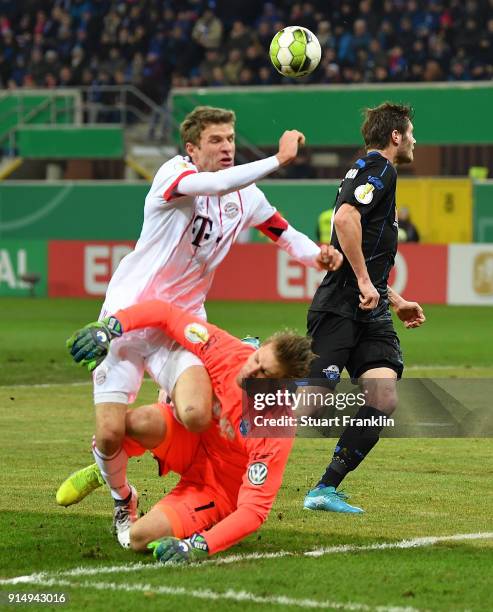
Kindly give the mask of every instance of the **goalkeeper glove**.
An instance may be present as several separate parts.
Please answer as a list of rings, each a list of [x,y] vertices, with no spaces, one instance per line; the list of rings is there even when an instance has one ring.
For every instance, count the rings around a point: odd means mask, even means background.
[[[77,331],[66,341],[66,345],[72,356],[75,362],[87,367],[89,371],[94,370],[104,359],[108,352],[110,343],[113,338],[122,336],[123,330],[120,322],[114,317],[110,316],[100,321],[90,323],[83,328]]]
[[[152,550],[154,558],[164,564],[172,563],[177,564],[191,563],[200,561],[206,558],[209,553],[207,542],[203,536],[196,533],[186,539],[180,539],[173,537],[165,537],[147,544],[148,549]]]

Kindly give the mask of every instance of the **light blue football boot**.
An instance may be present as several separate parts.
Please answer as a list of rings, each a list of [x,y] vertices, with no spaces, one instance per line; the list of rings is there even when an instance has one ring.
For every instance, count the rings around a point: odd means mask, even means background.
[[[304,500],[304,509],[346,513],[362,513],[365,511],[360,508],[349,504],[345,501],[349,496],[342,491],[338,491],[332,486],[327,487],[319,485],[307,493]]]
[[[248,335],[240,340],[242,342],[251,346],[254,350],[258,350],[259,349],[261,344],[259,338]]]

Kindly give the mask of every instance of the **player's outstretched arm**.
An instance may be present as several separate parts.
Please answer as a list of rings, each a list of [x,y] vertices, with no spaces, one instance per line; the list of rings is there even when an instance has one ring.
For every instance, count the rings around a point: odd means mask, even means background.
[[[210,369],[218,370],[217,366],[225,361],[229,362],[231,352],[243,346],[240,340],[221,329],[167,302],[156,300],[152,300],[131,306],[102,321],[91,323],[84,328],[75,332],[67,342],[67,346],[74,360],[91,371],[104,360],[108,352],[110,343],[117,335],[148,327],[156,327],[162,330],[165,334],[202,359],[212,378],[217,374],[211,374]],[[107,330],[105,326],[111,319],[112,333]],[[214,347],[211,351],[209,341],[214,335]]]
[[[150,543],[147,547],[152,550],[155,558],[165,564],[178,563],[182,564],[200,561],[215,553],[229,548],[258,529],[266,519],[282,482],[282,478],[292,444],[292,440],[279,442],[267,442],[259,438],[251,443],[263,450],[258,459],[259,452],[253,453],[248,468],[238,495],[238,505],[237,509],[203,534],[196,533],[185,539],[166,537]]]
[[[319,270],[337,270],[342,264],[343,258],[341,253],[331,245],[323,245],[320,247],[308,237],[291,226],[286,219],[281,216],[279,212],[275,212],[271,217],[261,224],[255,227],[289,254],[293,258],[307,266],[315,268]]]
[[[388,285],[388,295],[390,303],[400,320],[404,322],[406,328],[411,329],[421,326],[426,320],[423,309],[417,302],[413,302],[406,300],[396,292]]]
[[[180,194],[189,196],[210,195],[220,195],[244,188],[277,170],[281,166],[291,163],[296,157],[299,145],[304,143],[304,135],[295,129],[284,132],[280,140],[278,153],[265,159],[224,169],[214,172],[201,172],[188,174],[181,179],[177,188]]]

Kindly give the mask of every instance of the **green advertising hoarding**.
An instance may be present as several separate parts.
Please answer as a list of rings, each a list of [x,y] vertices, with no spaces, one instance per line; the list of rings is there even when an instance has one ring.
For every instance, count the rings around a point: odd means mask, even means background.
[[[39,281],[35,284],[34,291],[35,296],[47,296],[47,285],[48,267],[47,263],[48,253],[48,241],[40,240],[26,241],[1,239],[0,244],[0,296],[28,296],[30,292],[30,284],[23,280],[24,275],[39,275]]]
[[[144,199],[149,189],[149,184],[127,184],[123,182],[61,182],[56,184],[32,182],[33,183],[12,182],[0,184],[0,239],[17,239],[136,240],[140,233],[143,220]],[[263,181],[258,184],[271,203],[299,230],[314,238],[319,214],[333,205],[339,181]],[[263,240],[256,232],[252,232],[251,240]]]
[[[493,85],[489,83],[467,83],[363,85],[306,85],[302,86],[252,87],[181,89],[172,91],[172,104],[174,120],[179,124],[196,105],[208,105],[235,110],[237,121],[236,129],[241,138],[256,146],[277,146],[278,139],[284,130],[297,128],[304,133],[310,146],[330,146],[335,145],[362,146],[362,137],[360,131],[363,109],[376,106],[386,101],[413,105],[415,112],[415,136],[419,145],[432,145],[493,143],[493,123],[484,119],[490,115],[493,104]]]
[[[493,243],[493,180],[475,181],[473,188],[474,210],[474,241],[482,243]]]

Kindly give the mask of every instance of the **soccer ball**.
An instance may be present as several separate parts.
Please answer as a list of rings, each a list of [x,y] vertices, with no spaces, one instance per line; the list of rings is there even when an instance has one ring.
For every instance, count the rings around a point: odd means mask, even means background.
[[[269,51],[270,57],[273,64],[277,71],[284,76],[293,77],[300,77],[308,75],[318,66],[321,56],[321,49],[319,41],[311,31],[301,26],[289,26],[279,31],[274,37],[271,43]]]

